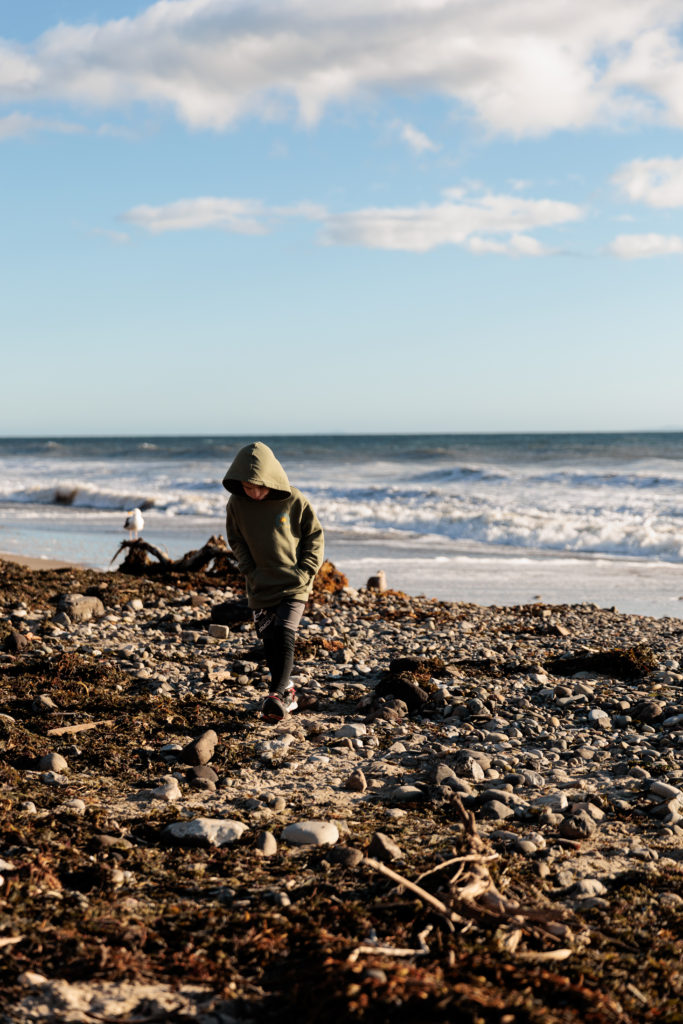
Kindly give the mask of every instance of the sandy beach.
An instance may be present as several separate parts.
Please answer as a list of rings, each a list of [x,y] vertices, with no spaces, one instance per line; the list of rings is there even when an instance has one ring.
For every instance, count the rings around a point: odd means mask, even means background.
[[[0,562],[9,562],[29,569],[48,570],[66,568],[79,568],[73,563],[53,559],[2,552],[0,552]]]
[[[144,1018],[212,1022],[333,1019],[576,1022],[680,1021],[683,1002],[680,925],[683,902],[683,630],[679,620],[620,614],[591,604],[490,607],[352,587],[328,564],[305,614],[296,651],[300,709],[275,728],[258,717],[268,678],[230,558],[197,574],[103,572],[14,558],[0,560],[0,754],[2,943],[0,1020],[6,1022]]]

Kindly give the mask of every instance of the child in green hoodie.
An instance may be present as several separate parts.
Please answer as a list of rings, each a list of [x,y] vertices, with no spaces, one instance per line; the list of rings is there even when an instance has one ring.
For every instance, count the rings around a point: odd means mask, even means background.
[[[245,577],[248,602],[253,611],[256,630],[264,645],[266,659],[271,676],[271,690],[262,707],[263,717],[276,722],[297,708],[296,692],[289,682],[293,664],[296,632],[317,571],[322,563],[324,547],[323,532],[313,508],[302,493],[290,485],[286,474],[270,448],[260,441],[243,447],[237,454],[223,480],[223,486],[232,494],[227,504],[226,529],[228,542]]]

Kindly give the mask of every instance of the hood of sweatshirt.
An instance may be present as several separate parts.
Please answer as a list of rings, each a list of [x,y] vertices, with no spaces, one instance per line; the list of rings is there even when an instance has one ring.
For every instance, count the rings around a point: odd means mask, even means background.
[[[270,492],[265,500],[281,500],[290,497],[292,490],[285,471],[270,448],[262,442],[254,442],[240,449],[230,466],[222,482],[226,490],[233,494],[245,496],[241,482],[268,487]]]

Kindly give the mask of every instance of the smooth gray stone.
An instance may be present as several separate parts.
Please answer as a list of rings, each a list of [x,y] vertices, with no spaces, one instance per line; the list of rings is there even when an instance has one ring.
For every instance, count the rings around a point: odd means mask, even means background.
[[[282,812],[287,806],[285,798],[280,795],[274,794],[267,794],[264,798],[264,803],[268,807],[276,812]]]
[[[256,839],[255,848],[258,853],[265,857],[269,857],[275,855],[278,849],[277,841],[272,832],[266,830],[259,833]]]
[[[663,782],[656,780],[650,784],[649,788],[650,792],[667,800],[683,799],[683,791],[679,788]]]
[[[61,755],[55,752],[52,752],[41,757],[38,763],[38,769],[44,771],[52,771],[62,773],[68,772],[69,768],[66,759]]]
[[[546,808],[552,811],[562,811],[566,809],[568,805],[568,801],[567,796],[563,793],[552,793],[535,798],[532,802],[532,806],[539,808]]]
[[[247,827],[243,822],[227,819],[200,818],[189,821],[181,821],[170,824],[163,829],[162,836],[171,841],[185,842],[199,845],[222,846],[230,844],[240,839]]]
[[[412,785],[404,785],[392,788],[388,795],[388,799],[395,803],[404,803],[424,800],[425,794],[422,789]]]
[[[189,768],[186,774],[188,780],[198,779],[210,781],[214,783],[218,783],[218,775],[212,767],[206,764],[202,764],[198,765],[195,765]]]
[[[434,773],[434,782],[438,785],[444,784],[446,779],[453,778],[455,777],[455,771],[447,765],[442,763],[437,766]]]
[[[361,738],[367,734],[367,725],[360,723],[347,723],[335,731],[333,735],[336,738]]]
[[[52,771],[47,771],[40,775],[40,781],[47,785],[56,786],[64,786],[68,785],[68,780],[64,774]]]
[[[171,803],[176,801],[181,798],[181,791],[177,779],[171,776],[166,779],[158,786],[154,788],[148,788],[139,790],[129,795],[127,799],[133,802],[148,802],[156,800]]]
[[[465,780],[461,779],[456,776],[447,776],[444,780],[442,784],[446,788],[463,796],[470,797],[474,796],[476,792],[474,788]]]
[[[330,822],[319,820],[309,820],[290,824],[284,828],[281,834],[281,839],[293,845],[333,845],[339,840],[339,833],[336,825]]]
[[[367,780],[362,770],[357,769],[348,777],[345,788],[349,791],[356,792],[365,792],[367,789]]]
[[[481,816],[498,820],[504,820],[513,817],[515,813],[513,808],[495,799],[484,804],[480,811]]]
[[[530,856],[538,852],[538,847],[534,842],[524,839],[517,839],[512,846],[514,850],[526,856]]]
[[[574,886],[571,893],[572,896],[583,897],[589,897],[602,896],[607,893],[607,889],[603,883],[598,879],[594,878],[585,878],[578,881]]]

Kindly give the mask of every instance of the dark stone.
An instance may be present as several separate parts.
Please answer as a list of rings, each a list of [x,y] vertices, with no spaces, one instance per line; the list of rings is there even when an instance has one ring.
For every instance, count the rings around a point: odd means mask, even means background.
[[[215,782],[209,779],[197,778],[192,778],[189,783],[191,787],[196,790],[210,792],[215,792],[217,787]]]
[[[14,628],[10,628],[10,631],[5,640],[4,645],[4,649],[10,653],[16,653],[25,649],[29,644],[28,638],[23,634]]]
[[[662,717],[664,709],[664,705],[652,700],[644,700],[639,702],[630,710],[630,714],[633,719],[643,722],[650,722]]]
[[[403,853],[397,843],[384,833],[375,831],[368,849],[368,855],[378,860],[385,862],[403,858]]]
[[[194,765],[187,770],[186,777],[191,783],[194,780],[201,780],[210,781],[214,783],[218,782],[218,776],[214,769],[209,764],[200,764],[198,765]]]
[[[333,864],[338,864],[344,867],[351,868],[357,867],[364,859],[363,854],[358,850],[352,847],[336,846],[331,849],[326,855],[327,860]]]
[[[218,739],[217,735],[214,730],[207,730],[200,737],[188,744],[183,749],[178,756],[178,760],[185,764],[196,766],[207,764],[213,756]]]
[[[509,818],[514,817],[514,810],[508,805],[503,803],[499,800],[491,800],[483,805],[480,812],[481,816],[497,820],[503,820]]]
[[[454,777],[455,775],[454,771],[446,764],[439,764],[435,771],[434,780],[437,785],[444,783],[446,779]]]

